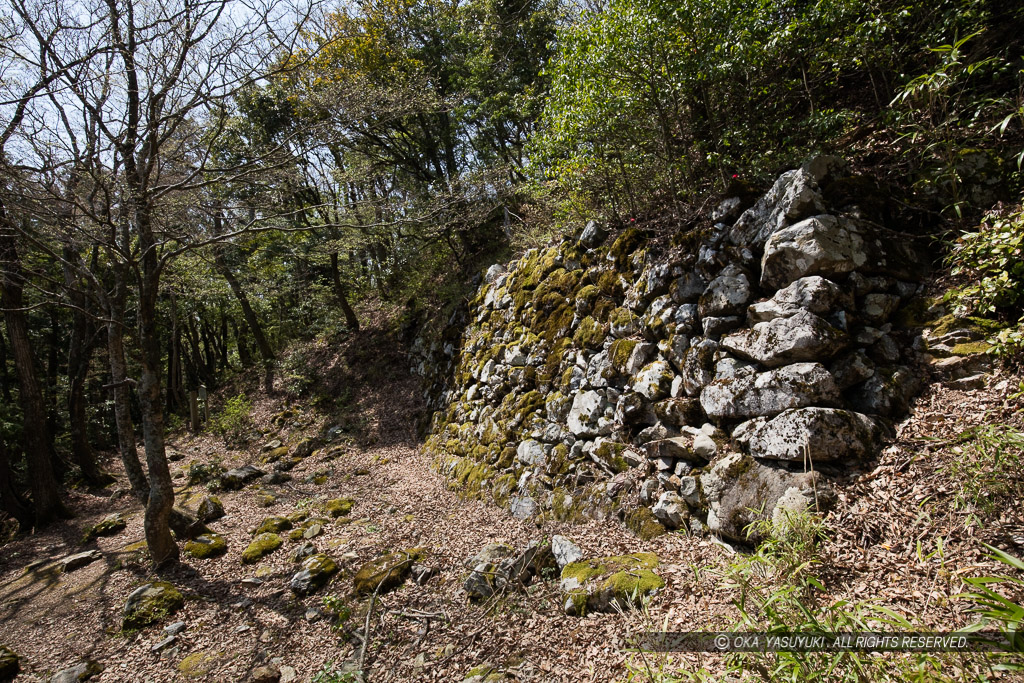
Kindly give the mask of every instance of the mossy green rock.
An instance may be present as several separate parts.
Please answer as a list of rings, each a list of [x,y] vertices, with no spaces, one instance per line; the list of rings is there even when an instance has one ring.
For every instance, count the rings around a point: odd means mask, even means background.
[[[410,573],[412,566],[427,554],[424,548],[413,548],[383,555],[365,564],[359,569],[354,578],[354,586],[356,594],[367,595],[375,592],[384,593],[400,586]]]
[[[215,496],[204,496],[199,503],[196,516],[199,521],[204,523],[216,520],[225,516],[224,506],[219,498]]]
[[[250,564],[255,563],[281,546],[283,542],[280,536],[275,533],[261,533],[253,540],[243,553],[241,560],[243,564]]]
[[[315,554],[302,561],[302,569],[292,577],[290,584],[291,590],[301,597],[314,592],[324,586],[339,569],[333,559],[324,554]]]
[[[99,537],[113,535],[126,528],[127,523],[120,513],[115,513],[108,516],[98,523],[87,528],[83,535],[82,543],[87,543]]]
[[[651,509],[645,506],[642,506],[626,514],[625,520],[625,525],[642,540],[649,540],[661,535],[668,533],[666,529],[655,517]]]
[[[182,607],[184,603],[184,597],[172,584],[162,581],[158,581],[141,586],[128,596],[123,612],[122,626],[123,630],[131,630],[140,629],[157,622],[172,614]]]
[[[210,652],[200,651],[192,653],[187,656],[179,663],[178,668],[179,672],[186,678],[200,678],[205,677],[228,659],[224,652]]]
[[[285,517],[273,516],[264,519],[254,533],[256,535],[267,533],[276,534],[292,529],[293,525],[291,521]]]
[[[336,499],[328,500],[326,504],[326,511],[334,518],[348,516],[354,506],[355,502],[352,498],[340,498]]]
[[[185,551],[194,558],[201,559],[205,559],[219,556],[225,554],[227,549],[227,544],[225,539],[221,536],[215,533],[200,534],[193,540],[186,542],[184,546]]]
[[[565,596],[565,612],[572,616],[582,616],[589,612],[607,612],[641,606],[643,601],[665,585],[663,579],[652,571],[659,563],[657,556],[651,553],[635,553],[637,554],[584,560],[566,565],[561,572],[561,588]]]
[[[14,651],[7,647],[0,645],[0,680],[8,680],[14,677],[20,671],[20,658]]]

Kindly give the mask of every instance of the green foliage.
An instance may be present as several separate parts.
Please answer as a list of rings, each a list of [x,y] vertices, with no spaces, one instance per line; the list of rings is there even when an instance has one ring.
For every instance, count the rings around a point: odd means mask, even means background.
[[[222,436],[226,440],[239,440],[252,426],[251,414],[252,410],[252,403],[244,394],[240,394],[227,400],[220,413],[211,419],[210,426],[211,431]]]
[[[311,683],[357,683],[363,680],[363,676],[358,671],[354,671],[343,669],[336,669],[332,660],[323,665],[320,671],[315,674],[311,679]]]
[[[1019,597],[1024,591],[1024,581],[1018,576],[1003,576],[966,577],[965,582],[974,589],[959,596],[972,600],[978,606],[974,609],[983,617],[976,628],[985,628],[993,624],[1008,638],[1012,646],[1012,650],[1019,653],[1024,652],[1024,632],[1020,629],[1024,623],[1024,609],[1019,600],[1013,601],[994,588],[1001,587],[1015,591]],[[1024,561],[993,547],[985,545],[991,553],[990,558],[998,561],[1019,573],[1024,571]],[[1024,666],[1016,662],[998,664],[997,669],[1018,671],[1024,670]]]
[[[959,483],[960,491],[957,497],[957,506],[971,511],[973,520],[981,523],[999,517],[1003,509],[1017,505],[1024,496],[1024,479],[1020,476],[1024,468],[1024,433],[1009,425],[985,424],[967,431],[961,435],[956,455],[948,468],[950,481]]]
[[[1024,348],[1024,212],[1019,209],[1005,213],[990,213],[984,217],[976,231],[963,233],[954,245],[946,260],[951,269],[952,274],[969,278],[965,284],[950,291],[948,296],[956,303],[958,315],[976,315],[1001,318],[1007,323],[991,340],[995,345],[992,353],[1011,359],[1019,357]]]
[[[649,201],[689,199],[712,185],[721,190],[730,179],[765,180],[780,167],[816,150],[839,147],[842,154],[851,152],[843,137],[872,120],[871,127],[895,125],[915,145],[907,151],[915,172],[934,188],[964,166],[958,154],[967,140],[981,140],[992,150],[996,135],[1019,140],[1020,111],[1019,38],[1007,26],[1021,12],[981,0],[943,0],[929,4],[859,0],[809,3],[790,1],[768,3],[757,0],[612,0],[605,11],[589,13],[560,30],[557,55],[549,67],[551,93],[542,116],[540,132],[531,142],[532,159],[541,174],[558,182],[568,196],[570,210],[611,206],[620,217],[647,210]],[[991,32],[965,49],[963,39],[944,46],[950,35],[970,35],[991,27]],[[899,152],[890,142],[887,154]]]

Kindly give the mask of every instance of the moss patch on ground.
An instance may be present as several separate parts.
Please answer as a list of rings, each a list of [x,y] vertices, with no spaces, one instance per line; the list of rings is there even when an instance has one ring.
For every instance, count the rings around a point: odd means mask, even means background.
[[[355,504],[354,500],[350,498],[339,498],[326,501],[326,510],[333,518],[348,516],[351,512]]]

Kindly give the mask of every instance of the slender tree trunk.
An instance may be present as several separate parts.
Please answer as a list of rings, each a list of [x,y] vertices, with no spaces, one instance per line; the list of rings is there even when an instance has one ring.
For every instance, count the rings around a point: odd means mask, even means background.
[[[276,359],[269,343],[265,336],[262,328],[245,292],[225,261],[222,254],[218,251],[215,257],[216,266],[229,285],[241,308],[246,322],[254,338],[264,366],[265,373],[264,382],[267,393],[273,393],[273,367]]]
[[[107,329],[107,346],[113,392],[115,420],[121,457],[134,495],[145,502],[149,494],[149,484],[140,462],[137,449],[135,429],[130,407],[131,397],[124,346],[124,318],[125,298],[123,276],[123,270],[117,268],[115,291],[110,300],[110,308]]]
[[[338,261],[339,259],[337,251],[330,254],[330,262],[331,274],[334,290],[340,306],[346,319],[346,323],[352,331],[359,331],[360,327],[358,319],[348,300],[347,294],[341,282]]]
[[[142,254],[138,306],[139,340],[141,351],[141,375],[139,388],[146,458],[150,479],[150,489],[144,522],[145,535],[151,560],[156,567],[166,567],[176,565],[179,559],[179,550],[171,534],[169,523],[174,501],[173,486],[165,451],[164,418],[160,384],[161,370],[160,336],[157,318],[157,302],[159,291],[160,266],[145,198],[136,197],[135,215],[140,249]]]
[[[17,491],[16,484],[9,460],[9,454],[5,443],[0,440],[0,510],[2,510],[18,521],[22,530],[31,529],[33,522],[33,517],[31,509],[27,502]]]
[[[4,335],[0,332],[0,395],[6,403],[12,402],[11,388],[10,386],[11,382],[8,371],[8,357],[6,340]]]
[[[72,311],[72,327],[69,344],[67,367],[69,389],[67,403],[72,456],[86,482],[94,486],[103,486],[112,482],[114,478],[101,470],[89,441],[86,414],[85,386],[94,345],[90,339],[92,330],[84,310],[86,300],[72,269],[68,264],[73,260],[74,255],[69,248],[65,248],[65,263],[63,270],[71,301],[75,307]]]
[[[233,331],[239,356],[239,360],[243,367],[249,367],[253,364],[253,359],[249,348],[246,336],[238,323],[233,318],[231,321],[231,327]]]
[[[16,242],[16,234],[9,222],[5,208],[0,203],[0,301],[4,309],[4,317],[19,382],[19,397],[23,413],[23,439],[37,525],[44,525],[58,518],[69,516],[61,499],[59,485],[53,466],[53,455],[47,432],[47,418],[45,405],[35,372],[23,298],[24,280],[21,271]]]

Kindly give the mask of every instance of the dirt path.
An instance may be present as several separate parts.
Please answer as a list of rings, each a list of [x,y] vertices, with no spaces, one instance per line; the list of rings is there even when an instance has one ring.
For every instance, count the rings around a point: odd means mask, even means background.
[[[578,524],[522,522],[492,504],[460,498],[411,441],[351,448],[332,460],[322,452],[300,462],[287,484],[219,493],[228,515],[208,525],[229,541],[226,556],[200,561],[186,556],[180,569],[163,576],[185,592],[186,604],[170,621],[184,621],[185,628],[171,648],[155,653],[152,647],[164,638],[163,623],[126,637],[119,632],[121,607],[130,591],[153,578],[142,552],[141,508],[128,497],[74,491],[71,500],[78,518],[7,544],[0,555],[0,640],[23,656],[20,681],[36,680],[91,657],[107,667],[99,681],[251,680],[254,669],[271,661],[299,681],[339,681],[325,675],[357,657],[366,602],[350,597],[353,572],[363,563],[387,551],[417,546],[430,550],[423,564],[440,572],[422,586],[411,581],[380,598],[373,614],[367,660],[370,681],[462,681],[468,671],[488,662],[520,681],[615,681],[645,668],[645,659],[624,651],[635,634],[649,629],[716,630],[734,622],[733,594],[722,588],[722,570],[735,557],[712,541],[676,533],[641,542],[616,520]],[[874,463],[841,482],[839,507],[828,518],[832,527],[822,574],[830,593],[821,598],[873,599],[934,628],[965,624],[972,618],[952,597],[964,588],[958,577],[993,571],[979,542],[983,540],[950,513],[952,495],[941,445],[922,453],[922,438],[936,433],[939,421],[962,427],[1012,409],[1001,391],[965,392],[936,387],[920,398],[916,415],[898,427],[901,437]],[[591,615],[583,619],[564,616],[556,582],[538,582],[528,590],[480,605],[470,603],[461,588],[467,560],[488,543],[499,542],[519,547],[556,534],[569,536],[590,558],[644,551],[657,553],[666,584],[645,613]],[[287,585],[296,568],[290,556],[297,544],[290,541],[255,565],[241,565],[240,556],[262,518],[304,510],[314,514],[328,498],[351,497],[356,501],[349,523],[331,521],[313,543],[340,563],[342,571],[323,591],[297,600]],[[103,560],[63,575],[29,563],[79,552],[82,528],[117,510],[130,516],[126,530],[98,541]],[[175,445],[186,456],[173,467],[182,471],[190,460],[211,461],[225,450],[219,440],[181,438]],[[324,595],[337,596],[355,615],[340,629],[307,613],[321,609]],[[676,654],[675,667],[721,666],[720,658]],[[258,443],[248,452],[227,452],[225,466],[258,461]],[[1000,535],[1022,530],[1019,510],[999,521]],[[179,500],[193,505],[204,488],[179,492]],[[278,498],[270,507],[260,507],[258,496],[270,492]],[[938,535],[946,539],[941,557],[929,545]],[[957,416],[955,406],[985,406]],[[649,654],[646,660],[656,669],[660,658]]]

